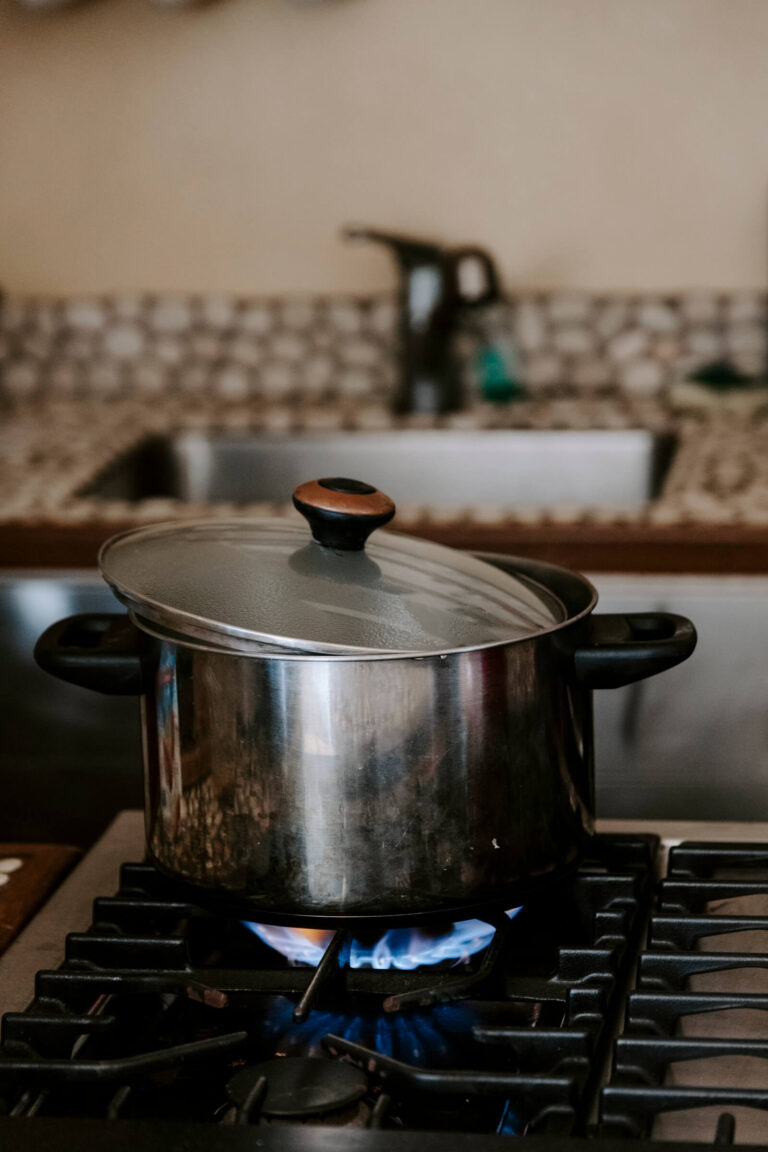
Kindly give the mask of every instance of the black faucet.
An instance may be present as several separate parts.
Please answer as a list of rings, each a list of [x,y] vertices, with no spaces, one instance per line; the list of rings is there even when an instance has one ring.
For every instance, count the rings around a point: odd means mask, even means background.
[[[360,226],[349,226],[343,232],[346,239],[371,241],[385,245],[395,258],[401,275],[399,297],[399,336],[401,365],[400,380],[394,403],[396,413],[444,413],[463,407],[460,368],[455,355],[453,338],[462,308],[477,307],[497,300],[499,296],[498,276],[490,255],[479,247],[447,248],[439,244]]]

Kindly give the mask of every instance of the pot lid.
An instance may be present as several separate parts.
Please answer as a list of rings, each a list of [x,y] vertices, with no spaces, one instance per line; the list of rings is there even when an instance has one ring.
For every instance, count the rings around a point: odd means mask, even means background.
[[[394,502],[370,485],[343,478],[328,478],[298,486],[293,503],[311,524],[313,540],[302,521],[274,518],[211,520],[163,524],[129,531],[107,541],[99,555],[100,570],[119,598],[138,616],[180,636],[199,638],[237,651],[271,650],[334,655],[418,655],[474,648],[522,639],[560,624],[567,614],[557,596],[528,577],[506,573],[470,554],[400,534],[379,532],[366,544],[367,535],[394,516]]]

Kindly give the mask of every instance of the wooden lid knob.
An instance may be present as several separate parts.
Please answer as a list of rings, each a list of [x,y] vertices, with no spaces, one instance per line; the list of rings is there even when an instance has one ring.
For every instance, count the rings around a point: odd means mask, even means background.
[[[323,546],[344,551],[358,551],[364,548],[365,542],[372,531],[390,521],[395,513],[395,504],[388,496],[369,484],[349,478],[333,477],[306,482],[298,486],[293,494],[293,504],[309,522],[314,539]]]

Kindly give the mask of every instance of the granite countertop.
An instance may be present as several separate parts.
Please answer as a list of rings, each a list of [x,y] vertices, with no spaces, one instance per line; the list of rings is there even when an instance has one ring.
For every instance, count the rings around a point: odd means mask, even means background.
[[[352,430],[378,431],[395,427],[647,428],[675,433],[678,446],[659,497],[637,510],[559,506],[543,511],[518,507],[503,511],[474,506],[450,512],[421,507],[400,507],[397,527],[463,546],[484,548],[500,543],[536,545],[542,558],[579,561],[578,547],[592,541],[644,544],[698,541],[700,547],[749,545],[751,559],[745,570],[768,570],[768,407],[768,393],[735,393],[718,398],[698,388],[684,387],[663,400],[614,396],[528,400],[504,407],[481,405],[445,418],[395,418],[381,405],[360,403],[305,405],[264,402],[243,404],[184,397],[100,400],[48,399],[17,403],[7,410],[0,431],[0,560],[5,566],[91,563],[96,541],[127,526],[172,518],[230,514],[286,514],[286,505],[203,505],[156,498],[134,502],[97,499],[78,494],[102,468],[150,435],[182,429],[257,429],[274,432]],[[541,547],[557,539],[571,541],[565,555]],[[89,542],[69,555],[60,543],[67,538]],[[725,570],[744,570],[745,549],[740,562],[723,562]],[[44,555],[45,541],[60,540],[51,558]],[[617,567],[638,567],[638,551]],[[673,566],[698,567],[690,559]],[[30,550],[32,544],[43,550],[37,558]],[[757,558],[757,545],[765,551],[764,560]]]

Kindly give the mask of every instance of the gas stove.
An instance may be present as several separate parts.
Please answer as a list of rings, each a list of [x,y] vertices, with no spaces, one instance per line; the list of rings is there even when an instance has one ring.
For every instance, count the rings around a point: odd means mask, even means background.
[[[768,1148],[768,826],[603,822],[580,867],[542,902],[449,932],[437,928],[389,930],[385,942],[349,931],[281,935],[193,905],[175,884],[142,862],[143,816],[131,811],[121,815],[0,960],[0,1011],[5,1012],[0,1059],[0,1145],[4,1149],[169,1149],[401,1150],[502,1149],[516,1136],[542,1151],[673,1148],[681,1152],[718,1144]]]

